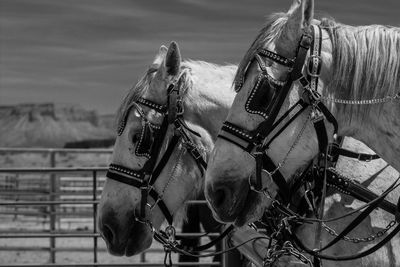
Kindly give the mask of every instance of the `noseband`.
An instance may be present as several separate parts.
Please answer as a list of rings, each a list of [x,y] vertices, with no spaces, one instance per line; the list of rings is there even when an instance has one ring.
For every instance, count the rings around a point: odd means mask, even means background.
[[[116,164],[110,164],[106,177],[137,188],[141,190],[141,197],[140,212],[139,216],[135,216],[135,220],[145,223],[150,224],[146,214],[146,205],[151,210],[157,205],[164,215],[169,225],[172,225],[173,218],[171,213],[163,200],[161,195],[155,190],[154,185],[157,179],[168,162],[175,148],[181,139],[190,155],[194,158],[202,174],[206,167],[206,163],[198,149],[190,137],[189,132],[198,136],[200,135],[189,129],[183,119],[183,106],[180,85],[184,72],[178,80],[169,85],[167,91],[167,105],[160,105],[144,98],[138,98],[128,109],[118,129],[118,135],[122,134],[124,130],[129,112],[132,107],[136,109],[142,118],[142,132],[134,153],[139,156],[144,156],[148,159],[141,170],[135,170]],[[163,116],[163,120],[160,126],[155,126],[146,120],[143,112],[139,106],[144,106],[159,113]],[[169,141],[168,146],[163,155],[159,157],[162,146],[166,141],[167,132],[170,125],[174,125],[174,133],[172,137]],[[154,204],[148,203],[148,195],[154,200]],[[152,138],[148,136],[152,133]]]

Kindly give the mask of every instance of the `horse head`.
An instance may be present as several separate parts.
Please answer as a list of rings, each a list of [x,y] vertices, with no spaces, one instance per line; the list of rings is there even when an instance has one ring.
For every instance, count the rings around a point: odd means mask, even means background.
[[[295,0],[287,13],[279,13],[272,16],[265,27],[261,31],[241,62],[235,80],[235,86],[237,93],[230,111],[223,126],[211,155],[206,175],[206,196],[218,218],[224,222],[234,222],[239,225],[254,221],[261,217],[265,209],[270,207],[277,195],[289,194],[287,186],[291,184],[293,180],[319,152],[319,138],[315,132],[312,121],[316,119],[313,103],[309,101],[308,93],[300,83],[302,76],[308,82],[309,67],[315,57],[308,54],[312,41],[321,40],[316,63],[316,69],[319,80],[319,86],[314,88],[317,93],[323,93],[323,83],[330,79],[332,47],[327,33],[318,31],[318,40],[311,33],[312,24],[318,23],[313,18],[313,1],[305,0],[301,1]],[[330,123],[326,123],[327,139],[332,140],[334,127]],[[279,179],[274,178],[279,173]]]
[[[199,188],[201,172],[182,139],[174,138],[176,131],[173,121],[169,121],[166,109],[171,88],[176,86],[176,90],[182,89],[184,81],[180,80],[183,74],[180,67],[181,59],[178,45],[173,42],[168,49],[162,46],[150,67],[134,88],[128,94],[122,104],[118,113],[118,134],[115,144],[107,180],[104,186],[99,207],[98,219],[100,232],[107,244],[109,252],[115,255],[124,255],[131,256],[137,254],[151,246],[153,235],[152,228],[159,229],[165,218],[172,224],[172,217],[176,215],[178,210],[184,206],[184,202]],[[193,136],[192,140],[196,146],[199,138]]]

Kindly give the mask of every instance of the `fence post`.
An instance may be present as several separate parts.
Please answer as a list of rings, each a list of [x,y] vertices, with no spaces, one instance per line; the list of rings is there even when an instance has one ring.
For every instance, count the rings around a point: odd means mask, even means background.
[[[58,193],[58,188],[57,177],[55,173],[51,173],[50,176],[50,201],[56,201],[57,197],[56,196],[57,191]],[[56,230],[56,207],[53,203],[50,206],[50,233],[54,233]],[[56,260],[56,253],[55,249],[56,245],[56,241],[54,237],[50,237],[50,262],[55,264]],[[50,150],[50,167],[54,168],[56,165],[55,152],[54,150]]]
[[[98,242],[97,238],[96,233],[97,235],[97,223],[96,219],[97,215],[97,203],[94,203],[93,206],[93,233],[94,235],[93,240],[94,244],[93,249],[93,259],[94,263],[97,263],[97,246],[98,248],[97,240]],[[92,186],[93,194],[93,201],[97,201],[97,172],[95,171],[93,171],[92,175],[93,179],[92,184],[93,182],[93,188]]]
[[[14,176],[15,180],[15,187],[13,189],[17,191],[17,193],[20,188],[19,187],[19,178],[20,178],[18,174]],[[18,218],[18,210],[19,210],[18,206],[15,206],[14,210],[15,212],[14,216],[14,220],[15,222]],[[16,196],[15,201],[19,201],[20,194],[16,194]]]

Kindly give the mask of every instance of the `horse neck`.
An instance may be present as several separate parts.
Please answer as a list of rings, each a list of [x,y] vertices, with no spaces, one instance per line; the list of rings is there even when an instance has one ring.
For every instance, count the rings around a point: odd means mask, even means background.
[[[185,120],[202,128],[209,134],[214,143],[223,121],[226,117],[231,106],[235,95],[234,90],[231,88],[234,75],[236,70],[236,66],[219,66],[203,62],[196,62],[190,61],[185,64],[191,69],[191,76],[193,84],[188,90],[184,98],[184,116]]]
[[[400,29],[381,26],[353,27],[343,25],[339,25],[330,32],[331,50],[329,54],[333,57],[330,76],[323,79],[328,82],[324,88],[323,94],[329,98],[352,100],[359,100],[382,99],[388,96],[393,96],[400,92],[400,55],[397,51],[400,44]],[[339,135],[349,136],[362,141],[370,147],[386,161],[396,169],[400,171],[400,115],[400,106],[398,101],[376,104],[360,105],[340,104],[327,101],[326,103],[337,119],[339,124]]]
[[[341,131],[340,135],[350,136],[363,142],[366,144],[397,170],[400,170],[400,119],[398,115],[400,111],[399,103],[386,103],[381,107],[377,106],[372,108],[368,114],[368,116],[364,116],[361,114],[355,117],[351,118],[351,123],[348,123],[350,119],[348,115],[343,115],[338,118],[339,125],[346,125]]]

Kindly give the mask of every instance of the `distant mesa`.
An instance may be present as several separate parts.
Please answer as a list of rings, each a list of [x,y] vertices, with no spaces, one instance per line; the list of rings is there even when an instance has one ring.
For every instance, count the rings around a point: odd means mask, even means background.
[[[100,147],[103,145],[106,147],[112,146],[115,138],[114,115],[99,115],[96,111],[84,109],[78,105],[68,104],[43,103],[39,104],[28,103],[8,106],[0,106],[0,147],[7,147],[77,147],[80,145]]]
[[[115,142],[115,138],[111,138],[107,139],[100,139],[76,141],[71,142],[67,142],[64,146],[64,148],[104,148],[111,147],[113,146]]]

